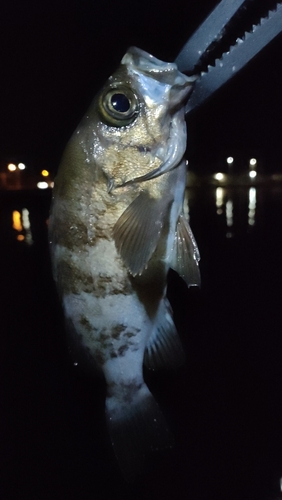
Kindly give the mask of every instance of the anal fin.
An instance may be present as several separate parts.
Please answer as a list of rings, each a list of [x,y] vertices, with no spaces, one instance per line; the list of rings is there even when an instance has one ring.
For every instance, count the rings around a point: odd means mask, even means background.
[[[181,213],[177,223],[174,241],[173,255],[169,266],[178,273],[185,281],[188,287],[193,286],[200,286],[201,282],[199,267],[200,254],[192,231],[188,223]]]
[[[184,364],[185,360],[185,355],[175,326],[171,314],[171,309],[167,300],[168,299],[163,299],[155,323],[155,327],[149,339],[144,356],[144,364],[148,369],[157,370],[162,368],[169,369],[174,369]]]

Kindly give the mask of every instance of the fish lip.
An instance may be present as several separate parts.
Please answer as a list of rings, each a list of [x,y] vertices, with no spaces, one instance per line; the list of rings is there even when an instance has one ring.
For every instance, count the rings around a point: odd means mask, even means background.
[[[147,52],[132,45],[127,51],[120,63],[125,65],[132,70],[154,78],[170,85],[180,87],[185,87],[194,83],[196,76],[187,76],[179,71],[175,62],[165,62],[159,59]]]
[[[155,72],[159,73],[161,71],[169,72],[173,72],[178,71],[177,65],[173,62],[171,63],[165,62],[157,58],[151,54],[145,51],[134,46],[130,46],[123,58],[121,62],[123,64],[128,64],[128,60],[129,58],[132,65],[132,62],[138,67],[139,71],[150,72],[150,73]]]

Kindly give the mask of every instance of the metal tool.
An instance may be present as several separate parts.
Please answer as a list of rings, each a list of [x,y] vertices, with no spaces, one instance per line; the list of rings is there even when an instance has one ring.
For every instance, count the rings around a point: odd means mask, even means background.
[[[189,98],[186,108],[186,113],[190,113],[200,105],[224,84],[240,71],[244,67],[265,47],[282,32],[282,2],[277,3],[274,8],[265,13],[258,23],[253,25],[243,36],[239,37],[225,50],[226,39],[231,39],[230,32],[234,35],[254,5],[254,0],[222,0],[193,34],[181,50],[175,61],[182,72],[191,75],[198,75],[193,91]],[[218,58],[219,47],[223,48]]]

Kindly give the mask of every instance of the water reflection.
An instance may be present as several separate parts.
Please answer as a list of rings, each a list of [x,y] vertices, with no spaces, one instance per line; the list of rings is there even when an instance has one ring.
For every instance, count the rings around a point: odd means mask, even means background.
[[[21,232],[23,229],[21,222],[21,216],[20,212],[15,210],[14,212],[13,210],[12,216],[13,224],[13,228],[17,231]]]
[[[233,225],[233,201],[230,199],[228,199],[226,203],[226,222],[228,227],[232,227]]]
[[[217,214],[220,215],[223,213],[222,208],[222,207],[224,203],[224,188],[220,187],[219,186],[216,190],[216,198]]]
[[[226,231],[226,237],[229,238],[234,235],[234,218],[236,218],[238,229],[243,226],[247,216],[247,222],[248,226],[254,226],[256,222],[257,192],[257,188],[253,186],[247,189],[229,189],[225,187],[219,187],[215,188],[215,197],[216,213],[220,218],[224,215]],[[230,230],[232,227],[232,233]]]
[[[13,210],[12,213],[12,225],[13,229],[17,232],[16,237],[17,241],[24,242],[30,246],[33,242],[29,215],[29,211],[27,208],[23,208],[21,212],[17,210]]]
[[[248,224],[252,227],[255,223],[256,203],[256,189],[255,187],[251,187],[249,190],[249,202],[248,209],[249,207],[248,218]]]

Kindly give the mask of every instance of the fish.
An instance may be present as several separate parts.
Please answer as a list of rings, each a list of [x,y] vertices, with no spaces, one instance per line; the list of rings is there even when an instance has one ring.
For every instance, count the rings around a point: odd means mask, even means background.
[[[120,65],[94,99],[84,117],[66,147],[55,179],[49,227],[53,274],[64,312],[69,345],[79,363],[93,374],[101,373],[107,385],[105,408],[107,424],[113,448],[124,476],[129,482],[133,481],[142,469],[145,456],[152,451],[172,448],[174,438],[154,397],[144,382],[143,365],[152,370],[174,368],[184,363],[184,353],[173,319],[173,314],[166,295],[168,270],[172,268],[183,278],[188,286],[200,286],[199,253],[195,239],[183,212],[187,167],[184,157],[186,146],[185,102],[193,87],[194,79],[181,73],[175,63],[167,63],[136,47],[130,47],[122,59]]]

